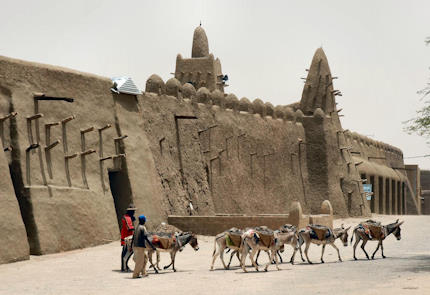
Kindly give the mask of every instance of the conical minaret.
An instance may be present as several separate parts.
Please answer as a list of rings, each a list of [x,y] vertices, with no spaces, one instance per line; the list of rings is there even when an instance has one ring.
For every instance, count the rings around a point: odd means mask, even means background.
[[[301,105],[301,109],[305,115],[312,115],[316,108],[321,108],[326,114],[330,115],[335,109],[335,100],[333,92],[333,87],[332,78],[326,55],[325,54],[322,48],[318,48],[315,53],[312,61],[302,94]]]
[[[209,50],[208,39],[204,29],[200,26],[194,30],[193,40],[192,51],[192,58],[196,58],[205,57],[209,56]]]
[[[193,85],[196,90],[202,87],[204,87],[211,91],[218,90],[224,93],[225,81],[223,73],[222,75],[221,63],[219,59],[214,57],[212,53],[209,53],[208,39],[205,30],[199,25],[194,31],[193,38],[191,58],[183,58],[179,53],[177,57],[176,62],[175,78],[182,84],[188,83]]]

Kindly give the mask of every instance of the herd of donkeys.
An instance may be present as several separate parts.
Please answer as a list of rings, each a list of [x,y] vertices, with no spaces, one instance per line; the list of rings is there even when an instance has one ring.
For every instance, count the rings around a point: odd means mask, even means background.
[[[258,272],[258,258],[261,250],[267,252],[269,259],[264,268],[266,272],[270,263],[274,263],[279,271],[278,258],[282,261],[280,253],[284,251],[284,245],[288,245],[292,246],[294,251],[291,257],[290,261],[293,265],[297,250],[299,250],[302,261],[304,261],[302,250],[302,245],[305,244],[304,254],[308,263],[312,264],[308,256],[308,248],[312,244],[322,245],[321,263],[324,263],[324,253],[327,243],[337,251],[339,261],[342,261],[338,247],[334,243],[336,239],[340,239],[345,247],[348,245],[348,232],[350,227],[345,228],[343,225],[339,228],[332,229],[326,226],[320,225],[310,224],[303,229],[298,230],[294,225],[286,224],[276,230],[272,230],[264,226],[242,230],[236,228],[232,228],[222,233],[218,234],[215,238],[215,247],[212,259],[211,269],[212,271],[217,257],[220,256],[220,259],[225,269],[229,269],[233,256],[236,255],[244,272],[246,273],[245,260],[248,255],[254,267]],[[383,225],[379,222],[372,220],[367,220],[357,225],[353,230],[350,243],[352,243],[355,235],[355,242],[353,248],[353,256],[356,261],[356,248],[360,241],[362,241],[361,248],[369,260],[370,258],[364,247],[368,241],[378,241],[378,245],[371,257],[373,260],[377,251],[381,248],[382,257],[385,258],[383,250],[383,240],[392,233],[399,241],[401,238],[401,226],[404,222],[397,220],[393,223]],[[227,252],[231,251],[229,263],[226,266],[223,255],[227,248]]]
[[[339,261],[342,261],[339,250],[335,244],[336,239],[340,239],[344,246],[348,246],[348,232],[351,227],[332,228],[321,225],[310,224],[301,230],[291,224],[285,224],[276,230],[272,230],[265,226],[244,229],[232,228],[215,236],[214,248],[210,270],[213,270],[215,261],[219,257],[225,269],[229,269],[232,259],[236,255],[242,269],[246,273],[245,261],[248,254],[254,267],[258,272],[258,258],[261,250],[268,254],[269,258],[263,269],[267,271],[269,266],[273,263],[279,271],[278,263],[283,261],[280,253],[284,251],[284,245],[290,245],[294,251],[289,262],[294,263],[296,252],[299,251],[303,262],[305,262],[302,251],[302,245],[305,244],[304,254],[308,263],[312,264],[308,256],[308,248],[312,244],[322,245],[321,263],[324,263],[324,252],[327,244],[336,249]],[[167,269],[171,266],[175,272],[175,255],[188,244],[195,250],[199,249],[197,238],[195,234],[188,232],[156,232],[148,234],[149,239],[154,247],[148,247],[146,251],[150,266],[157,274],[159,269],[160,252],[169,252],[171,257],[171,263],[163,268]],[[356,246],[362,241],[361,248],[369,260],[370,258],[365,249],[367,241],[377,241],[378,245],[371,257],[373,259],[380,247],[382,256],[384,259],[383,240],[392,233],[397,240],[401,239],[401,226],[404,222],[397,220],[392,223],[385,225],[373,220],[367,220],[357,225],[352,231],[350,243],[355,238],[355,242],[353,246],[353,257],[356,261]],[[231,252],[229,262],[226,266],[223,254]],[[127,244],[131,256],[132,250],[132,244],[130,239]],[[152,257],[155,252],[157,260],[154,266]]]

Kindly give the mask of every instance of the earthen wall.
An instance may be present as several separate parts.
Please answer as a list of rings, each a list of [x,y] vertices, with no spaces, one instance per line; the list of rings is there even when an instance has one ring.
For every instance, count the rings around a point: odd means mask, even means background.
[[[7,196],[18,201],[23,220],[26,227],[31,254],[43,254],[95,245],[116,239],[118,235],[114,204],[109,189],[108,173],[100,173],[98,128],[114,123],[113,100],[110,92],[111,80],[60,68],[0,57],[0,86],[3,90],[1,115],[17,111],[17,115],[9,120],[7,127],[3,129],[4,145],[10,145],[11,151],[5,152],[14,186],[14,196]],[[103,133],[103,150],[106,156],[114,154],[114,144],[112,140],[116,133],[115,128],[110,128]],[[85,134],[85,151],[82,150],[81,131],[94,126],[95,130]],[[64,98],[73,98],[73,102],[60,99],[47,100],[47,97]],[[15,208],[1,206],[0,210],[5,212]],[[21,237],[16,243],[25,244],[27,241]],[[15,209],[14,214],[21,216]],[[102,179],[106,185],[103,189]],[[97,151],[85,153],[92,150]]]

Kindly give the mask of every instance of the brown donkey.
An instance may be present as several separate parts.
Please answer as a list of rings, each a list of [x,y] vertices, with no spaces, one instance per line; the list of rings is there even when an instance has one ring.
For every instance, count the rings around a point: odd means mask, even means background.
[[[393,233],[397,240],[401,240],[401,231],[400,227],[404,221],[400,222],[397,218],[396,222],[386,225],[382,225],[378,222],[372,220],[368,220],[360,224],[354,228],[350,243],[351,241],[351,244],[355,235],[356,239],[353,248],[353,256],[356,261],[357,259],[355,254],[356,252],[356,248],[361,239],[363,241],[361,247],[367,258],[370,259],[368,254],[365,249],[365,246],[368,241],[378,241],[378,245],[376,249],[373,253],[371,258],[374,259],[374,257],[379,248],[381,248],[382,259],[387,257],[384,256],[383,245],[383,240],[389,235]]]

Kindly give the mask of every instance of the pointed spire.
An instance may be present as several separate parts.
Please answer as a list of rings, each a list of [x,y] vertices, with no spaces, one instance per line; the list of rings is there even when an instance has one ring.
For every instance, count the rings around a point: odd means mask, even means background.
[[[301,109],[305,115],[312,115],[317,108],[321,108],[326,114],[330,115],[335,109],[335,98],[334,98],[332,78],[327,58],[322,48],[318,48],[315,53],[310,67],[308,73],[302,95],[301,104]]]
[[[204,30],[201,26],[200,22],[200,26],[197,27],[194,32],[193,38],[192,53],[192,57],[195,58],[201,57],[205,57],[209,56],[209,52],[208,39]]]

